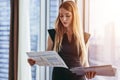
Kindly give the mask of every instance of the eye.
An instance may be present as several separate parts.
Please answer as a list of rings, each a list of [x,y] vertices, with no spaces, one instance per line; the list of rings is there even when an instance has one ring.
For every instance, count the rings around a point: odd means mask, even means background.
[[[62,15],[58,16],[62,18],[64,16]]]
[[[70,17],[70,15],[65,16],[68,17]]]

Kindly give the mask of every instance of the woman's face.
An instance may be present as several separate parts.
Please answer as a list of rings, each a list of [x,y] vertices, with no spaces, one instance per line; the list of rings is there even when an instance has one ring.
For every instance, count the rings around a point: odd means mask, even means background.
[[[63,26],[67,28],[71,26],[72,18],[72,13],[71,12],[64,9],[65,8],[60,8],[59,13],[60,15],[59,16],[61,23],[62,21]]]

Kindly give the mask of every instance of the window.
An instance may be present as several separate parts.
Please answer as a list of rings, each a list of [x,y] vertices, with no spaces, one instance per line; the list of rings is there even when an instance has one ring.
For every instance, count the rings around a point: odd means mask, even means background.
[[[0,0],[0,80],[8,80],[8,73],[9,59],[9,41],[10,27],[10,0]]]
[[[31,47],[31,51],[36,51],[45,50],[47,43],[46,45],[47,39],[47,29],[54,28],[54,22],[56,18],[58,12],[59,0],[30,0],[30,33]],[[51,79],[51,76],[52,68],[46,67],[40,67],[36,65],[35,64],[32,68],[32,80],[47,80]]]
[[[120,38],[119,29],[118,29],[120,25],[119,20],[120,22],[120,14],[119,7],[120,9],[119,1],[115,0],[90,0],[89,7],[89,25],[89,31],[91,34],[90,44],[89,48],[89,52],[90,64],[93,65],[100,65],[111,64],[112,66],[117,68],[117,75],[114,77],[100,77],[96,76],[95,80],[119,80],[120,74],[120,66],[119,62],[120,58],[120,41],[119,43]]]
[[[55,28],[55,25],[54,24],[58,14],[59,3],[60,4],[59,0],[50,0],[48,7],[49,8],[48,11],[48,16],[49,14],[48,19],[50,19],[46,22],[48,22],[47,26],[48,25],[47,29]],[[50,71],[48,72],[48,76],[47,80],[51,80],[52,78],[52,68],[48,68],[50,67],[46,68],[48,70],[46,71]],[[46,33],[47,33],[47,32],[46,31]]]
[[[49,7],[49,25],[51,25],[47,27],[50,28],[54,28],[54,24],[57,16],[58,14],[59,2],[59,0],[50,0]]]
[[[39,47],[39,37],[40,33],[39,35],[40,23],[40,0],[30,0],[30,37],[31,47],[31,51],[38,51],[39,50],[38,45]],[[36,80],[36,69],[37,71],[36,66],[35,66],[31,68],[32,70],[32,80]]]

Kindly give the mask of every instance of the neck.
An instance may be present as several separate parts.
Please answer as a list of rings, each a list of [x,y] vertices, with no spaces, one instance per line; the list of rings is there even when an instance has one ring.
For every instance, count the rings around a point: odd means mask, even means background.
[[[71,28],[66,28],[66,33],[68,34],[72,34],[73,33]]]

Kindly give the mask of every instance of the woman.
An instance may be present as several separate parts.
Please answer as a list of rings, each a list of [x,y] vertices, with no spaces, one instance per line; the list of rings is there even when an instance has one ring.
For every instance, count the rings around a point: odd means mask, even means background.
[[[75,3],[72,1],[66,1],[62,3],[59,8],[59,12],[58,16],[56,20],[55,27],[55,29],[53,29],[49,30],[49,34],[50,36],[48,38],[48,46],[47,50],[53,50],[58,52],[58,53],[64,61],[68,67],[69,69],[64,68],[60,67],[54,67],[53,71],[52,80],[86,80],[85,76],[83,75],[77,75],[69,70],[70,68],[79,67],[87,67],[89,66],[85,43],[84,41],[84,37],[83,30],[82,26],[80,26],[79,15],[76,3]],[[94,78],[93,77],[95,76],[95,72],[88,72],[85,74],[88,79]],[[32,66],[35,62],[36,61],[29,59],[28,59],[28,61]]]

